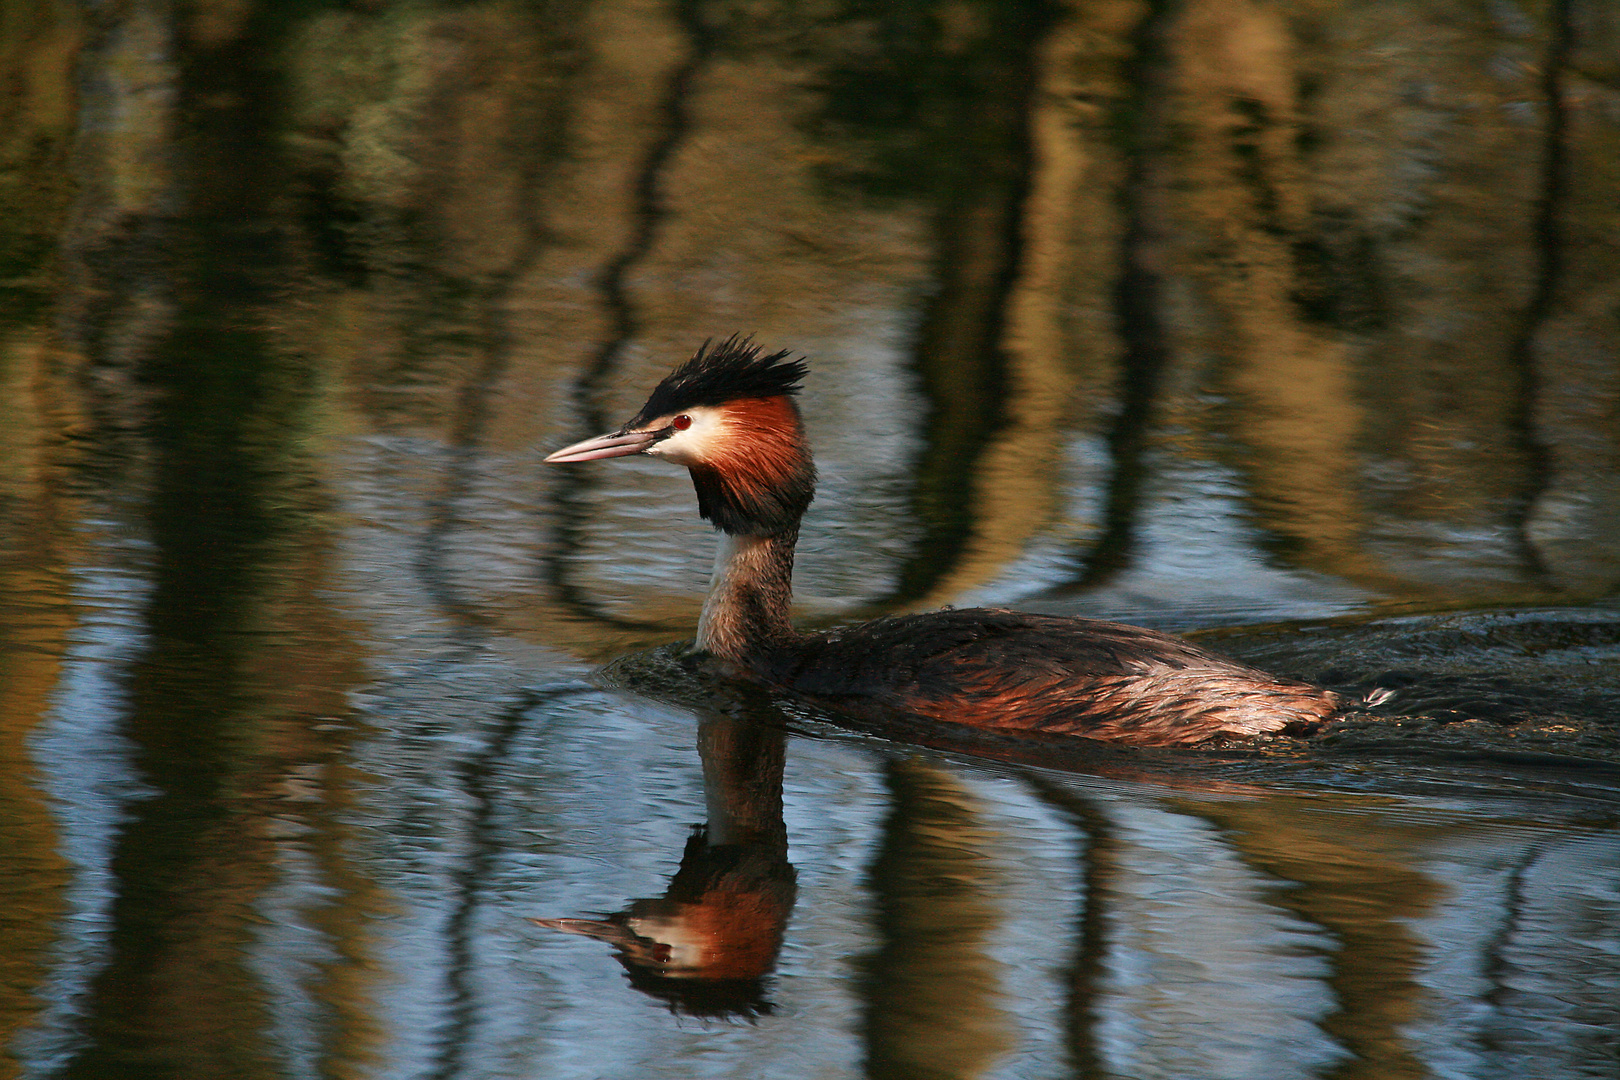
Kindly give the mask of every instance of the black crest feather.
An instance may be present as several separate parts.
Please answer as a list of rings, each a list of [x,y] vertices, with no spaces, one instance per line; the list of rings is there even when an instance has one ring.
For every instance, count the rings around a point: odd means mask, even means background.
[[[764,354],[751,338],[734,335],[715,345],[712,340],[704,342],[695,355],[657,385],[632,425],[694,407],[719,405],[741,399],[796,395],[808,371],[804,359],[790,359],[787,351]]]

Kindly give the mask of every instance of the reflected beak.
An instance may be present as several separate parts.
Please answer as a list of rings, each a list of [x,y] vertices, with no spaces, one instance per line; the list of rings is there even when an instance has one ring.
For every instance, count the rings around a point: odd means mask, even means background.
[[[544,459],[544,463],[571,463],[638,454],[643,452],[657,440],[657,433],[649,431],[621,431],[588,439],[553,452]]]
[[[548,928],[601,940],[626,949],[639,940],[638,936],[626,928],[609,920],[597,920],[577,918],[530,918],[529,921]]]

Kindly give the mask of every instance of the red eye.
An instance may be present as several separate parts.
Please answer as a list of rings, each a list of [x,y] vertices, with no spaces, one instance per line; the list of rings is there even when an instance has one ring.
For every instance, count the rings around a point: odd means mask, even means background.
[[[679,431],[687,430],[692,424],[692,419],[689,415],[681,414],[674,417],[671,422],[671,427]]]

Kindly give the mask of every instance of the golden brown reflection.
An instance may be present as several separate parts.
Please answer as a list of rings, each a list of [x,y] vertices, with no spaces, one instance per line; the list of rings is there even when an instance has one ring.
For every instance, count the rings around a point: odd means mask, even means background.
[[[1004,917],[992,897],[996,890],[995,852],[1005,840],[981,822],[978,800],[953,772],[919,758],[891,761],[886,773],[892,802],[881,849],[869,875],[881,945],[864,960],[866,1075],[876,1078],[971,1077],[985,1074],[1012,1045],[1012,1025],[1004,1009],[998,963],[989,953],[992,934]]]
[[[1332,798],[1310,798],[1232,787],[1214,799],[1171,797],[1166,808],[1214,823],[1228,846],[1248,865],[1278,885],[1266,891],[1266,901],[1325,931],[1333,942],[1326,981],[1337,1007],[1316,1021],[1324,1034],[1349,1053],[1323,1074],[1341,1078],[1420,1077],[1431,1073],[1407,1038],[1407,1026],[1424,1016],[1429,992],[1418,979],[1433,966],[1429,947],[1411,927],[1432,915],[1445,890],[1419,863],[1427,847],[1444,832],[1431,825],[1404,824],[1358,802],[1339,807]],[[1110,912],[1113,906],[1131,901],[1115,879],[1131,848],[1117,837],[1107,809],[1079,792],[1037,777],[1033,781],[1043,798],[1072,816],[1087,841],[1082,860],[1084,891],[1070,1001],[1071,1047],[1077,1065],[1088,1074],[1101,1068],[1098,1024],[1110,1006],[1108,987],[1111,950],[1119,947],[1107,938],[1111,919],[1128,918],[1128,912]],[[1195,880],[1187,883],[1194,907],[1225,902]],[[1241,947],[1294,949],[1299,946],[1252,941]]]
[[[68,568],[80,554],[69,524],[75,513],[52,481],[48,442],[39,420],[50,411],[41,407],[48,380],[41,334],[0,334],[0,400],[33,406],[0,408],[0,763],[0,905],[7,914],[0,922],[0,1045],[9,1045],[41,1007],[31,990],[45,979],[47,958],[64,908],[63,893],[70,876],[50,807],[33,772],[30,739],[49,710],[79,613],[69,599]]]
[[[1552,155],[1588,163],[1591,146],[1615,136],[1587,110],[1545,139],[1510,118],[1518,97],[1545,93],[1532,71],[1498,63],[1492,49],[1534,55],[1531,37],[1460,37],[1442,14],[1418,4],[1393,23],[1384,9],[1278,10],[1232,0],[1190,5],[994,6],[911,40],[874,14],[880,44],[865,52],[829,37],[788,57],[762,51],[719,59],[714,40],[751,44],[759,28],[743,22],[684,25],[690,48],[635,76],[663,126],[633,128],[620,158],[635,177],[563,171],[551,192],[611,209],[619,231],[571,265],[596,286],[588,304],[612,325],[590,350],[558,344],[582,373],[571,390],[588,408],[616,416],[699,338],[740,317],[772,343],[804,348],[828,383],[847,378],[852,361],[824,317],[841,306],[860,309],[847,274],[862,272],[869,289],[924,288],[916,332],[898,345],[923,402],[894,401],[923,437],[908,510],[919,531],[881,605],[928,606],[995,579],[1039,536],[1074,534],[1072,586],[1088,589],[1133,562],[1155,454],[1220,462],[1241,477],[1241,512],[1269,560],[1351,581],[1376,598],[1542,597],[1553,579],[1587,595],[1614,580],[1595,530],[1574,541],[1570,515],[1591,515],[1592,468],[1617,452],[1612,426],[1564,407],[1531,410],[1564,426],[1525,434],[1525,402],[1544,385],[1570,392],[1553,364],[1527,380],[1518,352],[1525,318],[1562,319],[1564,299],[1534,303],[1522,266],[1559,265],[1558,288],[1588,290],[1605,263],[1587,247],[1574,259],[1567,225],[1533,230],[1537,204],[1562,206],[1607,173],[1596,165],[1558,187],[1525,166],[1476,177],[1471,164],[1484,150],[1443,120],[1454,109],[1492,107],[1486,142],[1522,162]],[[564,598],[570,632],[650,638],[683,631],[685,604],[643,604],[639,621],[608,614],[570,562],[600,505],[574,492],[575,526],[558,536],[552,598]],[[1071,500],[1058,451],[1081,432],[1101,438],[1113,457],[1095,495],[1096,517],[1053,521]],[[1369,75],[1364,51],[1339,47],[1338,34],[1360,42],[1394,36],[1427,62],[1468,73],[1412,91],[1423,72],[1400,59]],[[780,152],[740,173],[706,167],[719,132],[746,127]],[[1483,529],[1492,539],[1470,550],[1478,572],[1463,582],[1443,568],[1443,550]],[[1513,237],[1485,268],[1466,261],[1465,236]],[[1594,366],[1581,378],[1612,382],[1613,350],[1586,336]],[[825,88],[824,98],[804,98],[769,74],[791,69]],[[697,281],[728,283],[720,307],[693,305]],[[571,472],[548,479],[562,491],[602,482]],[[1464,175],[1425,180],[1437,154]],[[751,266],[744,278],[722,277],[721,254]],[[1375,147],[1357,125],[1399,126]],[[973,64],[934,67],[944,45]],[[1589,449],[1584,462],[1557,449],[1568,441]],[[671,26],[642,27],[662,43]],[[662,72],[665,97],[645,84]],[[832,208],[870,215],[834,220]],[[1167,443],[1166,427],[1194,436]],[[815,246],[790,246],[809,229]]]
[[[774,967],[797,891],[781,812],[785,734],[747,720],[709,715],[700,717],[698,735],[709,821],[695,829],[683,852],[679,868],[662,897],[636,900],[620,912],[599,918],[539,918],[532,921],[549,928],[594,938],[612,944],[634,987],[683,1013],[706,1016],[751,1016],[771,1012],[764,981]]]
[[[817,508],[860,545],[887,531],[908,540],[859,600],[925,607],[997,579],[1035,542],[1068,546],[1068,587],[1086,590],[1133,564],[1158,456],[1218,462],[1240,477],[1240,509],[1266,559],[1354,582],[1376,599],[1524,598],[1557,584],[1587,596],[1618,580],[1604,525],[1616,513],[1612,256],[1594,222],[1614,200],[1608,25],[1555,6],[1546,24],[1458,26],[1439,4],[1274,8],[1236,0],[1170,6],[1121,0],[1076,6],[1024,3],[819,12],[593,5],[581,15],[496,4],[301,11],[273,30],[289,42],[279,109],[237,118],[277,131],[311,286],[280,322],[348,391],[330,419],[366,431],[427,433],[468,460],[554,443],[628,413],[645,387],[706,335],[743,330],[813,357],[811,421],[831,455],[846,454],[863,370],[896,365],[914,380],[880,411],[920,437],[898,530],[890,513]],[[167,244],[154,223],[183,163],[170,49],[209,51],[270,24],[247,7],[194,12],[174,28],[143,6],[119,18],[92,60],[88,110],[122,119],[88,126],[78,253],[148,274],[137,253]],[[695,606],[673,592],[625,603],[588,559],[612,533],[600,476],[554,470],[540,582],[484,600],[484,615],[596,656],[687,633]],[[126,335],[154,331],[166,300],[156,277],[123,301]],[[69,296],[69,323],[96,341],[106,298]],[[1108,451],[1097,475],[1074,476],[1063,454],[1081,436]],[[29,56],[67,55],[77,32],[48,21]],[[61,98],[37,93],[16,108],[35,124],[61,121]],[[1450,573],[1445,553],[1483,531],[1465,580]],[[254,161],[238,130],[219,145],[226,168]],[[471,530],[476,519],[450,513],[445,535]],[[468,486],[450,476],[444,504],[452,509]],[[128,371],[95,361],[115,386]],[[696,524],[675,543],[705,543]],[[106,404],[128,408],[127,383]]]
[[[1165,25],[1167,62],[1159,74],[1159,125],[1174,124],[1189,141],[1167,157],[1155,191],[1161,212],[1181,227],[1177,256],[1215,308],[1187,345],[1208,349],[1219,358],[1215,386],[1229,395],[1228,415],[1220,419],[1242,448],[1235,463],[1248,474],[1255,521],[1289,551],[1291,562],[1381,584],[1386,576],[1359,546],[1365,527],[1354,475],[1354,459],[1364,420],[1353,390],[1349,346],[1338,329],[1315,318],[1300,301],[1310,286],[1295,247],[1313,231],[1310,155],[1301,138],[1306,104],[1298,99],[1300,56],[1283,11],[1242,0],[1201,4]],[[1163,144],[1170,136],[1161,129],[1153,137]],[[1159,230],[1171,232],[1171,221],[1159,221]]]
[[[1425,991],[1416,978],[1425,961],[1425,946],[1411,928],[1444,894],[1434,879],[1413,865],[1415,849],[1432,836],[1433,828],[1405,827],[1373,814],[1336,812],[1274,795],[1263,800],[1183,805],[1183,809],[1221,825],[1227,840],[1252,867],[1289,885],[1272,893],[1271,902],[1330,932],[1339,947],[1329,956],[1333,969],[1328,981],[1339,1007],[1322,1020],[1323,1029],[1341,1041],[1351,1054],[1329,1074],[1336,1078],[1409,1078],[1429,1075],[1429,1069],[1415,1055],[1402,1030],[1421,1015]]]
[[[812,424],[838,456],[863,368],[892,363],[915,380],[882,411],[920,437],[898,528],[891,504],[841,524],[838,504],[815,509],[855,537],[910,536],[860,598],[879,606],[930,606],[1002,576],[1034,542],[1059,541],[1073,564],[1035,586],[1086,590],[1133,564],[1158,456],[1218,462],[1239,476],[1239,508],[1266,560],[1341,578],[1378,599],[1461,602],[1600,592],[1614,585],[1615,433],[1614,256],[1601,212],[1614,201],[1610,26],[1555,4],[1544,23],[1459,25],[1427,3],[1276,8],[1234,0],[1165,6],[1123,1],[1098,5],[995,4],[826,14],[593,5],[584,18],[494,4],[267,14],[205,7],[172,25],[146,5],[124,11],[91,51],[74,256],[142,282],[122,299],[97,295],[95,271],[63,295],[63,312],[115,411],[139,401],[128,367],[99,355],[111,303],[126,340],[159,331],[169,299],[150,253],[172,247],[159,222],[191,163],[286,178],[284,226],[300,232],[308,289],[276,313],[283,330],[347,391],[328,419],[364,431],[427,432],[468,459],[553,443],[627,412],[650,382],[706,335],[742,330],[813,356]],[[554,470],[541,582],[487,600],[483,615],[597,656],[688,632],[695,607],[675,590],[624,602],[588,559],[611,533],[609,478]],[[60,235],[66,89],[41,75],[73,53],[82,28],[52,5],[24,20],[12,144],[46,147],[13,224],[22,249]],[[190,99],[172,50],[206,55],[262,31],[290,41],[275,108],[223,110],[174,111]],[[1063,452],[1083,437],[1107,452],[1096,476],[1071,474]],[[255,142],[270,133],[286,161],[265,169]],[[1456,576],[1447,560],[1464,544],[1472,573]],[[449,515],[446,534],[473,529],[473,519]]]
[[[0,964],[0,1056],[0,1077],[19,1075],[10,1047],[43,1008],[35,989],[45,983],[71,877],[56,821],[34,769],[31,740],[49,713],[81,614],[71,599],[71,568],[83,558],[77,523],[81,509],[65,489],[63,464],[57,453],[61,433],[72,428],[71,399],[61,375],[62,363],[51,328],[50,295],[58,283],[52,257],[74,193],[68,164],[76,119],[74,109],[75,64],[85,30],[80,11],[71,3],[0,4],[0,220],[0,767]]]

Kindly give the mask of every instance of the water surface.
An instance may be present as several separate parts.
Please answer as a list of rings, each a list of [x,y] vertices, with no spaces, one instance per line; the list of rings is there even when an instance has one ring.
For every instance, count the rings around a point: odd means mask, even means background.
[[[1614,1077],[1620,1062],[1620,298],[1620,38],[1602,3],[985,3],[278,3],[0,7],[0,851],[0,1077],[106,1077]],[[698,676],[683,663],[714,549],[683,475],[648,460],[549,469],[543,452],[616,425],[703,339],[737,332],[810,357],[804,408],[823,480],[801,543],[797,590],[807,624],[974,602],[1128,620],[1188,633],[1269,669],[1392,700],[1307,738],[1177,753],[866,726]]]

